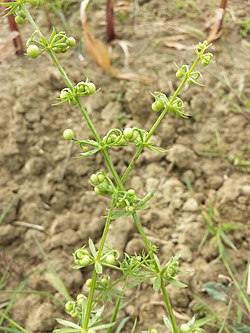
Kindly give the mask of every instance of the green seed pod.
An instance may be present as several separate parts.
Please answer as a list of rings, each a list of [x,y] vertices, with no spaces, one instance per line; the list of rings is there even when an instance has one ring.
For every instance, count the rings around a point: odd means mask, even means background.
[[[92,283],[92,279],[87,279],[85,283],[85,285],[89,288],[90,288]]]
[[[129,140],[129,141],[133,142],[137,139],[139,134],[137,133],[139,132],[135,131],[134,132],[132,136]]]
[[[63,136],[65,140],[69,140],[69,141],[73,139],[74,137],[74,133],[72,129],[66,129],[65,131],[64,129]]]
[[[102,193],[98,187],[96,185],[94,188],[95,193],[98,194],[102,194]]]
[[[190,332],[190,326],[187,324],[182,324],[180,328],[180,332],[182,333],[186,333]]]
[[[74,37],[69,37],[66,42],[66,44],[70,47],[74,47],[76,45],[76,41]]]
[[[75,306],[75,302],[71,301],[68,301],[65,305],[65,309],[67,312],[71,312],[74,308]]]
[[[151,106],[151,107],[154,112],[158,112],[162,110],[164,107],[164,103],[158,100],[156,100]]]
[[[18,16],[15,17],[15,22],[18,24],[23,24],[24,22],[24,18],[23,17],[18,15]]]
[[[104,285],[108,285],[109,280],[109,276],[106,276],[102,278],[101,281]]]
[[[74,310],[70,312],[71,317],[76,318],[78,315],[78,311],[76,310]]]
[[[130,189],[126,192],[132,196],[136,195],[135,194],[135,190],[131,189]]]
[[[119,142],[116,143],[120,145],[125,145],[126,144],[126,140],[123,138],[122,137],[119,141]]]
[[[105,257],[105,261],[106,263],[111,265],[114,264],[115,260],[116,260],[114,255],[112,254],[110,254]]]
[[[202,67],[203,65],[204,67],[209,65],[209,61],[208,61],[204,59],[202,59],[201,63]]]
[[[123,132],[124,133],[124,137],[127,139],[129,139],[133,136],[134,132],[132,128],[125,128]]]
[[[194,83],[194,81],[190,78],[188,78],[187,81],[189,85],[193,85]]]
[[[78,103],[77,102],[75,98],[73,98],[69,100],[69,104],[73,106],[74,106]]]
[[[99,182],[98,175],[94,174],[92,174],[90,178],[91,183],[95,185],[97,185]]]
[[[86,83],[85,91],[89,94],[94,94],[96,92],[96,88],[94,84],[95,83],[89,82]]]
[[[181,69],[179,67],[176,73],[176,77],[179,78],[183,78],[185,74],[185,72]]]
[[[28,45],[27,51],[27,55],[32,58],[34,59],[38,57],[40,53],[40,52],[39,48],[35,45],[30,45],[29,47]]]
[[[84,152],[88,152],[89,151],[89,147],[87,146],[82,146],[83,153]]]
[[[26,15],[22,9],[21,8],[18,12],[18,16],[23,17],[21,18],[26,18]]]
[[[84,267],[88,265],[90,263],[90,259],[88,255],[84,255],[82,259],[79,260],[79,264]]]
[[[81,259],[86,255],[88,256],[89,255],[88,251],[83,248],[79,249],[74,252],[74,257],[77,259]]]
[[[100,183],[102,183],[104,181],[105,177],[103,174],[99,174],[98,177],[99,184]]]

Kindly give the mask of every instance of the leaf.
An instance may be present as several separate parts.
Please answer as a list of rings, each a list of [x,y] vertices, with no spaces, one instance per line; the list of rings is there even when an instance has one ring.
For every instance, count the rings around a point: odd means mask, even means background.
[[[120,210],[122,211],[118,211],[112,214],[111,219],[111,220],[115,220],[122,216],[127,215],[128,212],[124,210]]]
[[[72,328],[67,329],[69,328],[60,328],[62,329],[57,329],[52,332],[55,333],[71,333],[82,332],[78,329],[74,329]]]
[[[227,300],[227,298],[225,294],[228,290],[229,289],[222,284],[213,281],[211,282],[205,283],[202,287],[202,291],[205,292],[207,292],[209,296],[213,297],[214,299],[219,301],[226,302]]]
[[[161,287],[161,277],[157,276],[159,277],[156,277],[153,284],[153,288],[155,291],[159,291],[159,290]]]
[[[191,321],[190,319],[188,323],[187,323],[190,327],[195,323],[195,319],[196,319],[194,315],[191,319]]]
[[[174,331],[171,323],[167,316],[164,315],[163,317],[163,321],[165,325],[168,329],[170,333],[174,333]]]
[[[196,326],[200,327],[205,325],[207,323],[211,321],[214,321],[217,317],[217,315],[213,315],[213,316],[206,317],[199,319],[195,321],[195,326]]]
[[[81,330],[81,327],[78,325],[74,323],[58,318],[56,318],[56,321],[62,325],[67,326],[71,328],[72,328],[76,329]]]
[[[227,245],[235,251],[237,251],[237,249],[233,243],[227,235],[223,232],[221,232],[220,236],[225,244]]]
[[[182,288],[186,288],[187,286],[187,285],[173,278],[169,278],[167,281],[175,286]]]
[[[99,262],[95,262],[95,270],[97,274],[102,274],[103,271],[102,266]]]
[[[45,279],[61,294],[67,301],[71,300],[71,297],[63,281],[58,274],[54,271],[47,271],[45,274]]]
[[[127,321],[131,319],[132,318],[128,316],[128,317],[123,318],[116,329],[115,333],[121,333],[127,322]]]
[[[241,228],[242,228],[242,226],[237,224],[229,223],[224,223],[223,225],[222,223],[221,229],[224,231],[232,231],[237,230]]]
[[[93,256],[95,258],[97,254],[94,243],[93,242],[91,238],[89,238],[89,246],[91,253]]]
[[[111,323],[102,325],[93,327],[93,328],[95,331],[103,329],[109,328],[115,325],[116,323],[117,322],[113,322]]]

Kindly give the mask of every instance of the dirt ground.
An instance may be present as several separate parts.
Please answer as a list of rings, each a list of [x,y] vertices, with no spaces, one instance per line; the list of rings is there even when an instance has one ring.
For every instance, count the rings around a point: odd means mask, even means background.
[[[0,227],[0,278],[8,270],[3,290],[20,290],[21,294],[0,294],[0,310],[11,297],[14,304],[9,315],[31,333],[51,332],[56,326],[55,317],[67,318],[62,305],[63,298],[53,286],[48,267],[53,268],[64,282],[72,298],[81,292],[86,279],[90,277],[90,270],[72,270],[72,252],[87,242],[90,236],[96,243],[100,239],[108,200],[94,194],[88,181],[91,174],[103,169],[103,160],[98,154],[85,159],[74,159],[80,149],[64,141],[61,134],[65,128],[72,128],[79,138],[89,138],[89,132],[78,110],[67,105],[52,107],[64,84],[49,58],[43,55],[36,60],[11,55],[0,64],[1,97],[0,124],[1,149],[0,206],[3,211],[11,200],[15,200]],[[247,112],[247,97],[250,93],[249,36],[244,38],[240,34],[240,23],[249,19],[250,1],[230,1],[224,24],[224,35],[210,47],[215,61],[207,68],[202,68],[204,87],[185,88],[181,95],[185,102],[187,111],[193,116],[188,119],[179,119],[169,114],[156,133],[155,139],[161,147],[172,147],[168,154],[147,151],[141,156],[127,183],[127,187],[137,189],[141,196],[150,191],[155,191],[151,209],[139,214],[149,239],[159,247],[160,258],[164,263],[172,254],[181,253],[182,270],[193,270],[193,273],[183,278],[190,288],[180,289],[169,285],[168,289],[178,320],[182,322],[191,317],[195,306],[201,298],[216,311],[224,311],[223,303],[212,300],[200,290],[207,281],[220,281],[218,274],[227,274],[213,247],[208,242],[200,249],[200,245],[206,229],[200,207],[206,209],[210,204],[220,215],[220,221],[239,224],[240,229],[231,233],[231,238],[238,250],[229,252],[241,278],[245,272],[249,253],[250,143],[250,118]],[[216,1],[193,1],[196,7],[189,6],[187,11],[177,6],[181,1],[139,0],[135,13],[133,5],[125,23],[116,18],[117,41],[109,46],[112,63],[125,72],[134,72],[151,80],[149,86],[139,82],[119,81],[106,75],[86,53],[82,43],[81,28],[76,4],[69,10],[68,23],[70,32],[79,41],[77,49],[60,58],[70,77],[76,83],[88,77],[101,89],[96,95],[86,99],[87,109],[102,137],[113,127],[121,128],[135,126],[146,129],[151,127],[157,116],[149,109],[153,99],[148,91],[161,91],[170,96],[177,85],[175,61],[178,65],[189,63],[194,59],[194,53],[190,47],[203,39],[208,33],[201,30],[213,15]],[[144,284],[135,292],[129,291],[126,296],[133,301],[122,312],[122,316],[138,317],[138,332],[153,327],[165,332],[161,317],[165,312],[161,296],[154,293],[150,284]],[[111,226],[108,243],[123,253],[138,253],[144,248],[132,220],[117,219]],[[95,37],[105,41],[104,2],[94,5],[90,24]],[[123,172],[132,157],[133,150],[110,150],[112,159],[119,173]],[[129,42],[128,67],[124,68],[124,54],[119,44],[120,40]],[[21,29],[25,40],[33,32],[28,23]],[[2,21],[1,43],[7,37],[7,25]],[[37,19],[44,31],[48,30],[43,15]],[[185,182],[187,178],[191,181],[196,200],[188,189]],[[130,332],[132,320],[122,332]],[[59,19],[54,17],[55,25],[60,25]],[[38,243],[47,255],[42,255]],[[208,328],[207,332],[217,332]]]

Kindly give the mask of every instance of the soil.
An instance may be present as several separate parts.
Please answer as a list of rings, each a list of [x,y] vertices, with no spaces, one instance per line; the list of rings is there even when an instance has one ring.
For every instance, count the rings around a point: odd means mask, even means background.
[[[87,242],[89,237],[98,242],[101,236],[108,200],[94,194],[88,181],[91,174],[103,169],[103,159],[97,154],[85,159],[75,159],[80,149],[61,139],[64,128],[72,128],[79,138],[89,138],[90,134],[77,109],[68,105],[52,106],[64,84],[49,58],[44,55],[33,61],[25,56],[12,55],[0,64],[1,94],[1,116],[0,120],[1,154],[0,203],[2,211],[14,200],[0,227],[0,277],[8,271],[3,290],[18,290],[25,293],[0,293],[0,308],[10,299],[14,302],[9,315],[31,333],[51,332],[57,325],[55,317],[69,319],[63,309],[62,295],[52,286],[59,284],[50,272],[52,268],[63,281],[71,296],[75,298],[84,288],[84,283],[90,276],[90,270],[72,270],[72,252]],[[154,139],[162,147],[171,148],[168,154],[147,151],[141,156],[126,185],[137,190],[140,197],[151,191],[156,191],[150,210],[140,213],[140,217],[151,242],[157,245],[162,263],[175,254],[181,253],[181,270],[194,271],[181,279],[189,285],[186,289],[167,286],[179,323],[185,322],[202,301],[216,311],[225,312],[225,305],[210,298],[201,292],[202,284],[211,281],[221,282],[219,274],[228,275],[209,239],[200,249],[206,229],[202,212],[212,206],[222,223],[235,223],[241,228],[229,234],[238,251],[228,251],[241,279],[246,269],[249,251],[250,184],[249,179],[250,131],[249,102],[250,85],[249,58],[249,36],[244,38],[240,34],[240,23],[249,17],[249,1],[230,1],[224,24],[224,34],[211,47],[215,61],[207,68],[202,68],[204,87],[192,86],[181,93],[191,117],[183,120],[169,114],[158,130]],[[214,12],[216,2],[187,1],[139,0],[136,11],[131,7],[125,23],[117,18],[116,26],[117,40],[108,47],[114,66],[150,79],[149,86],[139,82],[115,80],[104,73],[87,54],[82,43],[81,30],[76,3],[69,8],[68,29],[79,41],[77,49],[59,57],[71,79],[76,83],[88,77],[101,89],[96,95],[86,99],[86,107],[98,131],[104,136],[112,127],[121,128],[135,126],[149,130],[157,116],[150,109],[152,98],[148,91],[161,91],[170,96],[177,85],[174,61],[178,64],[190,63],[195,58],[191,46],[208,34],[201,30]],[[149,282],[134,290],[129,290],[126,296],[133,301],[122,311],[122,315],[138,319],[137,332],[154,327],[165,332],[162,320],[165,310],[161,295],[154,293]],[[112,223],[107,243],[120,251],[121,257],[125,251],[130,254],[142,252],[143,246],[133,221],[121,218]],[[104,3],[94,5],[90,25],[95,36],[105,41]],[[121,175],[133,154],[133,150],[110,150],[112,161]],[[121,40],[129,43],[129,65],[124,69],[124,54],[119,44]],[[28,24],[21,28],[25,40],[31,35],[32,29]],[[2,23],[1,42],[8,36],[7,26]],[[43,30],[48,31],[43,15],[37,18]],[[123,332],[130,332],[133,321],[129,321]],[[192,185],[193,193],[186,187],[187,178]],[[52,17],[54,24],[61,26],[58,17]],[[206,332],[217,332],[216,328],[208,328]],[[181,3],[189,9],[178,8]],[[195,7],[187,5],[195,2]]]

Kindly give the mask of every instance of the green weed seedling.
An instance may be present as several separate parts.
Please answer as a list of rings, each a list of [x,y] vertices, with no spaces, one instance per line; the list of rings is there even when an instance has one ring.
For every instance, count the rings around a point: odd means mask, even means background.
[[[165,149],[156,146],[151,139],[166,116],[171,113],[175,116],[185,118],[189,117],[184,110],[184,103],[179,95],[185,85],[202,85],[200,81],[202,74],[196,67],[200,64],[205,67],[211,62],[213,55],[207,52],[209,46],[207,41],[200,43],[194,47],[195,59],[191,66],[183,65],[177,68],[176,76],[181,81],[172,96],[167,96],[161,92],[152,93],[154,100],[151,109],[157,114],[156,119],[149,131],[136,127],[127,127],[122,130],[117,128],[109,129],[103,138],[98,133],[84,106],[82,100],[85,96],[94,95],[98,92],[94,83],[85,79],[74,85],[57,59],[57,53],[64,53],[76,44],[75,39],[67,36],[66,32],[57,32],[54,27],[49,37],[45,37],[30,14],[29,7],[38,5],[38,0],[17,0],[1,5],[9,7],[9,12],[30,22],[34,29],[34,33],[27,42],[27,55],[34,59],[46,52],[50,56],[66,85],[59,95],[57,104],[68,103],[72,106],[79,109],[89,128],[94,139],[84,139],[75,137],[73,129],[66,129],[63,135],[66,140],[73,141],[80,149],[80,158],[85,158],[94,154],[101,154],[105,162],[106,170],[98,170],[90,176],[90,184],[97,195],[109,197],[110,202],[102,235],[98,246],[89,238],[89,242],[74,252],[74,269],[82,269],[92,266],[92,277],[85,282],[89,293],[78,295],[76,299],[68,301],[65,306],[66,312],[71,316],[71,320],[56,319],[64,328],[55,329],[54,333],[94,333],[98,331],[109,333],[118,332],[123,325],[118,319],[119,310],[123,307],[125,291],[147,281],[152,284],[152,289],[157,292],[161,292],[166,309],[166,314],[163,319],[166,329],[172,333],[204,333],[203,325],[206,321],[200,322],[193,319],[178,326],[166,287],[169,284],[182,288],[188,287],[177,278],[181,271],[179,254],[175,255],[163,264],[157,254],[157,246],[149,242],[141,223],[139,215],[142,210],[149,209],[149,203],[154,194],[152,192],[146,193],[141,197],[137,194],[138,189],[131,189],[126,187],[126,181],[142,152],[147,149],[164,153]],[[117,250],[110,247],[105,243],[111,222],[121,216],[133,220],[144,243],[146,252],[130,256],[126,254],[124,259],[119,262],[119,254]],[[135,149],[134,155],[123,175],[119,176],[110,158],[109,150],[115,147],[125,148],[132,145]],[[106,273],[108,268],[120,272],[120,277],[115,281]],[[113,305],[113,310],[111,315],[107,317],[106,303]],[[154,327],[143,332],[152,333],[158,333]],[[133,331],[137,328],[135,323]]]

